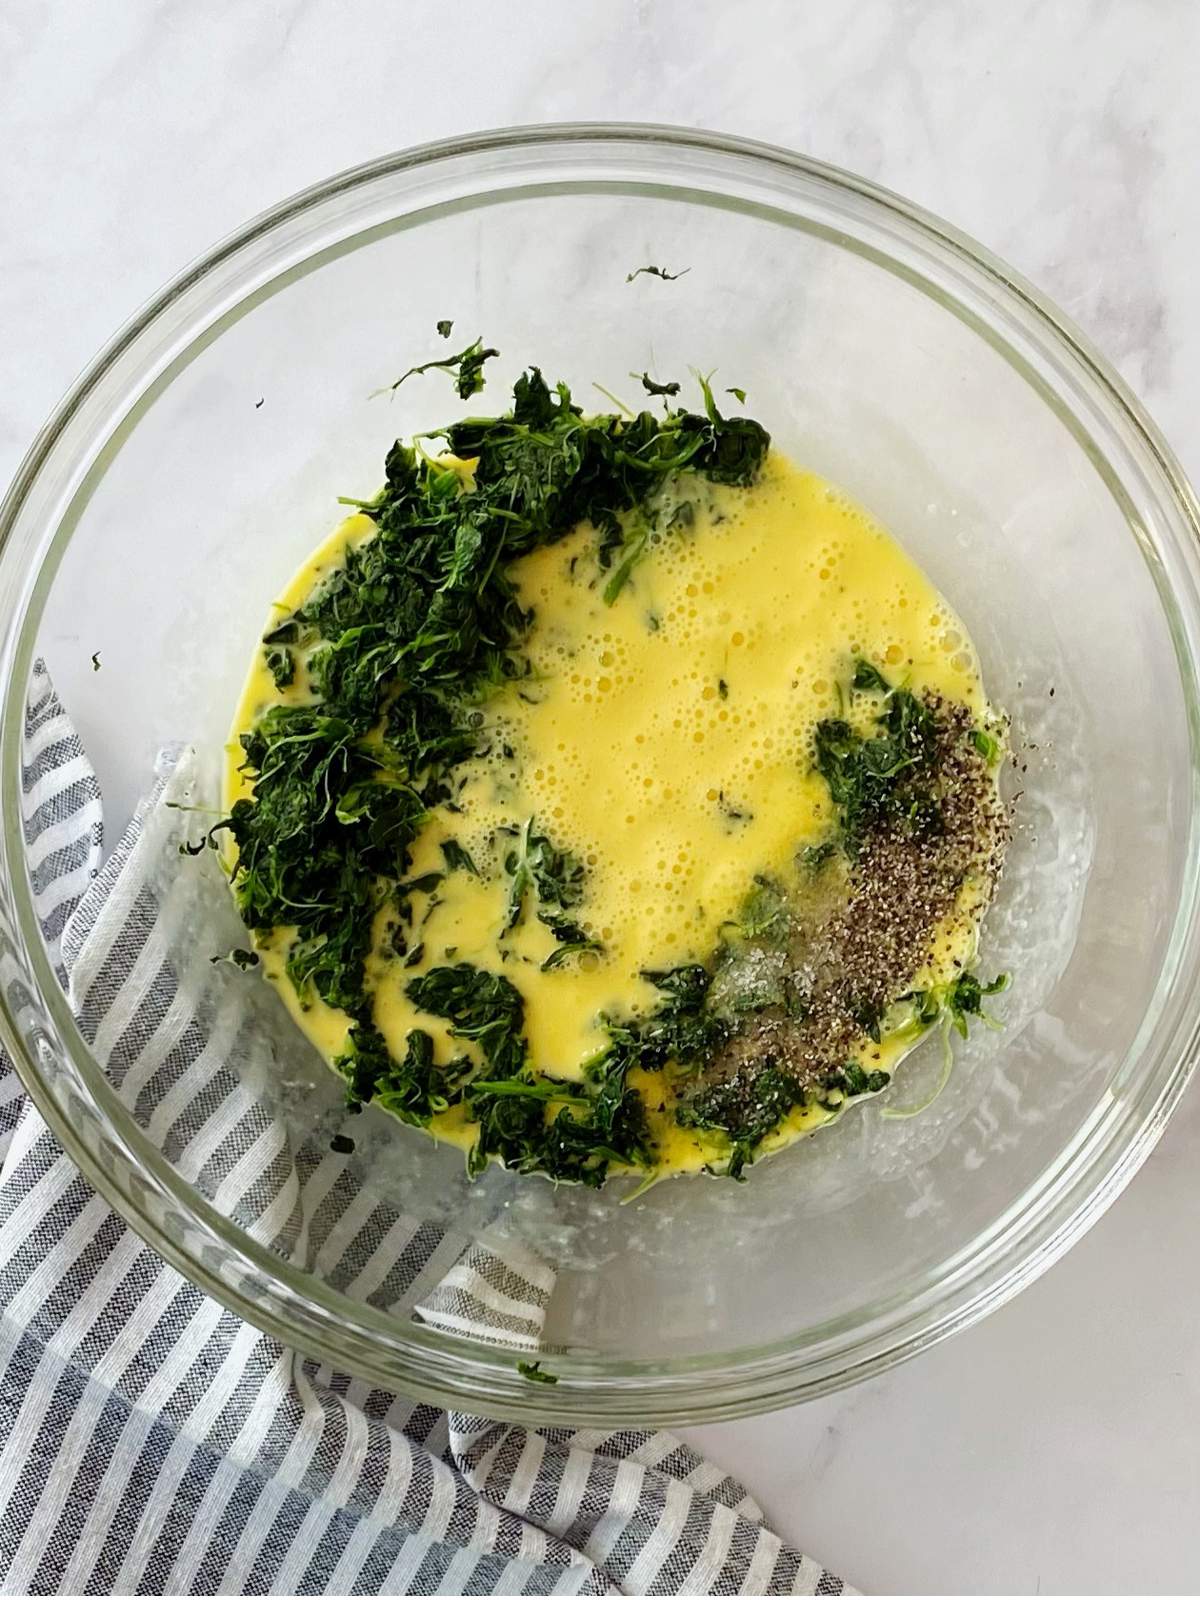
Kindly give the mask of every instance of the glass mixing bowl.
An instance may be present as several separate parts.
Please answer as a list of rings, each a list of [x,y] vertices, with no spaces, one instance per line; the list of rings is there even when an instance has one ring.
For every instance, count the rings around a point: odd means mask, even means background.
[[[194,265],[131,322],[80,380],[35,443],[2,509],[4,899],[0,921],[4,1038],[39,1109],[90,1181],[166,1259],[239,1314],[310,1354],[390,1388],[497,1416],[607,1425],[729,1417],[792,1402],[875,1373],[983,1315],[1041,1272],[1110,1202],[1153,1146],[1194,1065],[1197,1029],[1197,503],[1168,448],[1121,381],[1059,314],[1001,263],[942,223],[859,179],[781,150],[683,130],[582,125],[474,136],[392,156],[325,182],[259,218]],[[190,741],[211,796],[238,686],[270,597],[339,516],[335,495],[372,493],[393,437],[453,416],[458,404],[441,378],[375,392],[432,350],[436,319],[501,347],[487,393],[498,396],[527,361],[587,394],[631,392],[630,372],[719,369],[791,456],[844,486],[904,542],[967,622],[994,700],[1012,712],[1021,796],[1008,873],[985,934],[986,969],[1012,971],[1002,1033],[976,1029],[945,1092],[922,1117],[887,1120],[874,1102],[735,1183],[694,1180],[660,1185],[632,1204],[494,1172],[469,1185],[458,1156],[368,1110],[350,1172],[365,1201],[392,1204],[463,1247],[498,1234],[537,1252],[556,1274],[542,1345],[557,1387],[525,1382],[510,1350],[427,1326],[315,1256],[272,1254],[203,1177],[185,1182],[146,1105],[125,1103],[74,1024],[37,929],[20,817],[20,724],[32,661],[42,654],[96,764],[111,824],[128,817],[163,744]],[[341,1123],[339,1087],[273,1003],[251,1029],[266,1055],[231,1059],[295,1137],[323,1138]],[[888,1093],[893,1105],[912,1105],[939,1071],[936,1044],[914,1055]],[[179,938],[219,948],[230,932],[229,906],[213,899]],[[688,272],[674,281],[627,274],[648,262]]]

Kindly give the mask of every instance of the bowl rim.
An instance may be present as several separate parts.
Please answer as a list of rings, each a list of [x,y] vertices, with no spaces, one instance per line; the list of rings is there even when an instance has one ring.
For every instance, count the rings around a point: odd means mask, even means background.
[[[805,1359],[810,1345],[791,1340],[678,1364],[667,1374],[659,1362],[550,1358],[561,1380],[554,1390],[520,1382],[511,1351],[458,1340],[330,1293],[312,1293],[316,1279],[251,1240],[174,1171],[136,1127],[95,1063],[79,1059],[72,1016],[37,943],[27,941],[39,997],[62,1032],[62,1043],[108,1124],[108,1140],[166,1202],[180,1207],[238,1258],[248,1276],[261,1273],[301,1311],[315,1299],[324,1313],[323,1325],[298,1326],[189,1252],[84,1139],[24,1043],[12,1001],[0,986],[0,1036],[33,1103],[85,1178],[160,1256],[242,1319],[318,1360],[433,1401],[524,1421],[611,1425],[618,1421],[689,1423],[752,1414],[831,1391],[896,1364],[985,1315],[1040,1275],[1116,1198],[1158,1140],[1200,1057],[1200,1005],[1182,1006],[1156,1083],[1144,1084],[1081,1169],[1073,1164],[1115,1102],[1108,1091],[1056,1161],[1053,1181],[1038,1187],[1037,1222],[1018,1231],[1011,1261],[996,1254],[1014,1205],[957,1256],[940,1264],[936,1281],[916,1297],[901,1296],[852,1343]],[[5,555],[20,514],[60,440],[113,367],[187,290],[281,225],[335,197],[387,178],[452,160],[595,145],[732,157],[856,196],[947,257],[1009,304],[1096,393],[1158,483],[1157,491],[1185,527],[1193,579],[1200,570],[1200,504],[1170,447],[1130,389],[1073,323],[1007,264],[953,226],[870,180],[778,146],[724,134],[657,124],[569,122],[489,130],[421,144],[358,165],[309,186],[253,218],[192,262],[134,314],[78,378],[35,438],[0,507],[0,558]],[[17,927],[37,929],[17,839],[21,827],[9,785],[19,766],[20,717],[12,714],[33,658],[19,595],[5,624],[3,734],[4,890],[15,894]],[[1196,944],[1196,830],[1175,919]],[[1189,696],[1193,809],[1200,784],[1195,692]],[[354,1312],[355,1329],[338,1329],[328,1313],[335,1303]],[[1195,653],[1175,638],[1185,682]],[[378,1340],[386,1341],[394,1359],[379,1363]],[[1188,964],[1194,1001],[1197,961]]]

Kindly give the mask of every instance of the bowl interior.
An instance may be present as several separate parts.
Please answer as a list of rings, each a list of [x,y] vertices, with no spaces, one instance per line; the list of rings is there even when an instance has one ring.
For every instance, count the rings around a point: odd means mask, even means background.
[[[887,1120],[880,1108],[919,1102],[941,1070],[936,1042],[912,1056],[883,1100],[750,1172],[748,1183],[677,1181],[622,1206],[620,1185],[594,1195],[492,1172],[468,1184],[459,1157],[368,1109],[347,1166],[365,1214],[390,1207],[466,1246],[481,1239],[535,1252],[555,1273],[543,1342],[581,1370],[731,1368],[765,1350],[833,1343],[945,1287],[1016,1229],[1115,1100],[1136,1099],[1142,1060],[1178,946],[1182,897],[1190,891],[1192,763],[1180,636],[1154,528],[1122,462],[1046,360],[944,261],[937,270],[828,180],[776,204],[731,197],[729,181],[694,171],[672,177],[664,157],[655,172],[516,173],[441,200],[400,192],[255,266],[161,349],[156,378],[125,417],[112,416],[104,457],[45,536],[55,541],[24,623],[26,641],[42,654],[100,775],[111,843],[151,778],[157,750],[179,740],[197,751],[191,794],[216,806],[220,748],[267,601],[340,515],[335,496],[372,494],[392,439],[467,411],[440,373],[379,394],[406,366],[444,353],[434,321],[454,318],[453,349],[479,334],[502,350],[479,405],[498,405],[527,362],[569,382],[583,405],[607,406],[595,384],[637,403],[631,372],[686,379],[693,367],[747,390],[748,407],[788,455],[841,484],[905,544],[962,616],[979,652],[992,700],[1012,713],[1017,829],[1001,894],[985,928],[984,966],[1013,973],[1001,1033],[976,1028],[943,1095],[919,1118]],[[247,1019],[230,1066],[295,1149],[323,1147],[344,1122],[338,1085],[256,980],[231,973],[227,990]],[[290,1241],[313,1298],[350,1323],[358,1299],[405,1323],[412,1299],[388,1294],[365,1268],[378,1242],[367,1228],[336,1255]],[[173,958],[181,972],[229,945],[238,928],[212,860],[184,861],[164,833],[161,879],[195,875]],[[177,1151],[144,1094],[127,1108],[169,1160]],[[190,1170],[187,1177],[237,1223],[243,1201]],[[671,282],[627,273],[651,261],[687,274]]]

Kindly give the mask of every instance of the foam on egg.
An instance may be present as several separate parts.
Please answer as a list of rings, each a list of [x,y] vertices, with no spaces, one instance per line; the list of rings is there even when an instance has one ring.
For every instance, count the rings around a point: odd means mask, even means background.
[[[705,486],[690,529],[662,535],[611,606],[605,604],[589,528],[531,555],[511,570],[523,603],[534,608],[536,621],[528,643],[534,681],[495,706],[497,744],[517,751],[517,766],[476,771],[461,800],[479,847],[512,804],[588,863],[586,927],[604,942],[616,1010],[622,987],[641,970],[710,954],[722,923],[735,917],[755,873],[791,871],[797,852],[824,836],[831,822],[827,790],[810,768],[814,729],[822,718],[844,714],[865,722],[874,712],[867,696],[846,695],[853,657],[863,654],[895,678],[983,708],[978,676],[962,626],[894,540],[842,493],[772,453],[759,483],[749,490]],[[554,972],[535,984],[538,1004],[570,1005],[569,986]]]

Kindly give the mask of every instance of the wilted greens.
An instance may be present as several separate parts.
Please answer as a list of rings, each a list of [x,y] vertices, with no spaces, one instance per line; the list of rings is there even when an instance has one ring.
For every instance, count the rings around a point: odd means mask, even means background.
[[[480,750],[480,705],[491,691],[530,672],[522,647],[534,621],[508,575],[513,563],[587,521],[596,531],[595,559],[602,575],[629,574],[628,528],[668,481],[686,470],[722,484],[749,484],[762,464],[770,439],[757,421],[722,416],[705,381],[701,411],[585,416],[564,383],[550,386],[535,367],[517,378],[509,411],[455,421],[431,436],[443,452],[474,467],[468,493],[460,471],[425,448],[397,442],[386,458],[384,488],[363,505],[378,535],[347,550],[344,563],[292,614],[272,625],[262,644],[275,684],[285,690],[303,672],[316,704],[274,704],[242,738],[244,765],[254,788],[207,837],[228,835],[234,845],[233,886],[244,921],[262,937],[281,927],[295,928],[286,970],[299,995],[338,1007],[353,1019],[349,1044],[339,1063],[353,1101],[373,1100],[416,1124],[465,1099],[480,1131],[470,1165],[477,1170],[494,1154],[512,1166],[584,1183],[601,1183],[610,1164],[647,1161],[642,1103],[624,1082],[635,1056],[632,1037],[621,1033],[582,1086],[552,1085],[528,1071],[521,996],[507,979],[462,962],[436,967],[408,981],[409,998],[479,1050],[440,1066],[429,1034],[414,1028],[397,1058],[375,1025],[365,967],[378,915],[387,914],[393,955],[408,966],[424,955],[412,896],[436,891],[441,872],[411,880],[412,846],[434,807],[452,800],[454,768]],[[528,818],[514,821],[504,863],[509,883],[507,927],[534,915],[554,933],[551,968],[597,948],[575,919],[584,868]],[[483,387],[483,365],[498,353],[477,339],[456,355],[414,366],[396,383],[435,369],[447,371],[463,399]],[[668,988],[662,1016],[647,1026],[645,1049],[660,1054],[677,1034],[683,1044],[692,999]],[[442,847],[446,873],[477,871],[467,849],[452,840]]]

